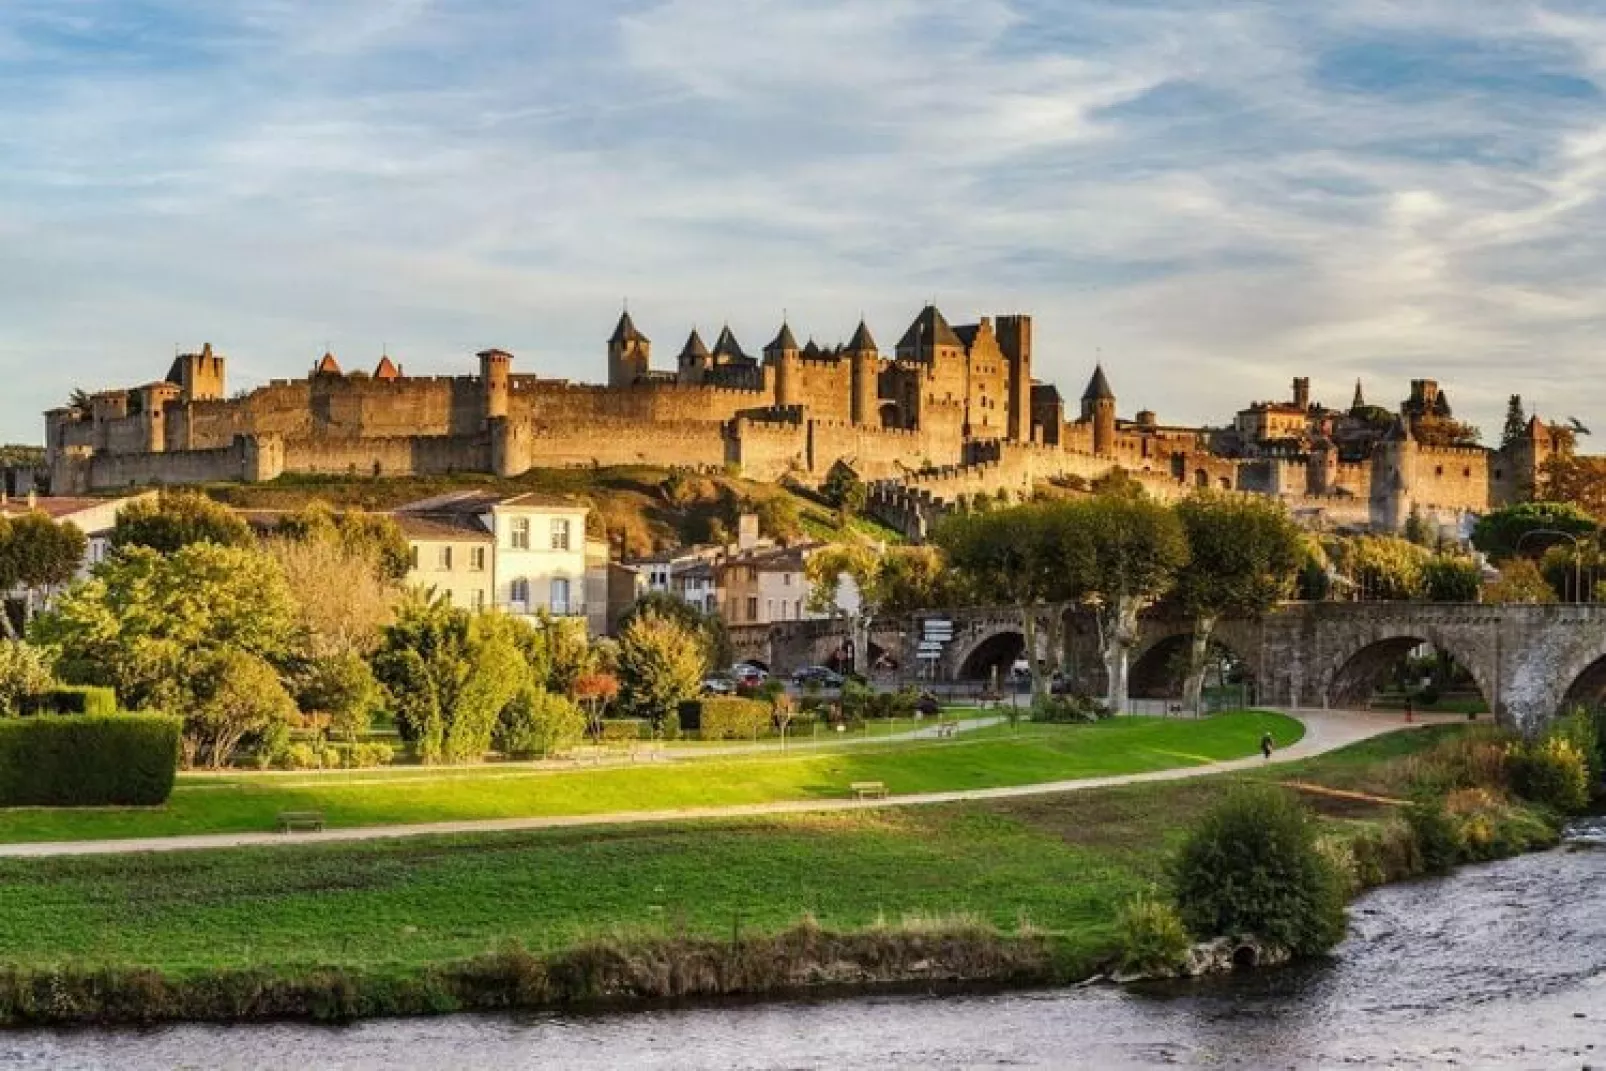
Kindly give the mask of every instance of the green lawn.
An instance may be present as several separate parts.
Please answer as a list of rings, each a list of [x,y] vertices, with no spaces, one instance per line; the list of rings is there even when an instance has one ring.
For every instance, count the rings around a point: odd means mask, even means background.
[[[159,808],[51,809],[25,808],[0,810],[0,841],[91,839],[273,829],[280,810],[320,810],[332,827],[705,807],[846,796],[851,781],[880,780],[895,794],[1014,785],[1194,765],[1253,753],[1263,731],[1270,730],[1281,747],[1296,741],[1304,730],[1292,719],[1266,712],[1238,712],[1200,720],[1123,718],[1085,726],[1030,725],[993,727],[943,741],[907,742],[816,753],[700,759],[640,766],[555,771],[498,767],[296,776],[253,774],[182,778],[167,806]]]
[[[827,929],[850,930],[910,916],[973,915],[1012,933],[1024,923],[1052,935],[1069,963],[1090,965],[1111,946],[1116,907],[1162,879],[1169,852],[1193,818],[1236,778],[1217,777],[1003,801],[820,815],[185,853],[0,861],[0,962],[7,966],[139,964],[177,973],[222,966],[267,965],[278,969],[319,964],[402,970],[487,952],[514,938],[537,950],[559,949],[598,933],[728,936],[734,929],[775,932],[810,912]],[[1386,762],[1432,742],[1434,733],[1393,736],[1304,764],[1300,776],[1312,781]],[[1256,769],[1246,777],[1276,777],[1276,771]]]

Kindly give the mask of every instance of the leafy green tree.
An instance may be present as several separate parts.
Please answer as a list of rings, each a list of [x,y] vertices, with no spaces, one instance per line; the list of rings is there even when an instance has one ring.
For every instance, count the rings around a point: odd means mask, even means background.
[[[1606,556],[1598,544],[1592,541],[1575,544],[1550,545],[1539,560],[1539,569],[1546,582],[1563,602],[1587,602],[1601,577],[1606,575]]]
[[[52,686],[54,680],[47,653],[40,648],[19,641],[0,641],[0,717],[13,715],[19,712],[24,700],[41,694]]]
[[[370,727],[374,714],[384,705],[384,691],[366,661],[354,652],[345,652],[312,662],[300,696],[300,705],[306,712],[327,714],[331,732],[349,741],[353,741]]]
[[[144,546],[129,546],[95,567],[90,578],[68,590],[32,624],[29,639],[51,649],[59,674],[70,683],[113,686],[124,703],[133,708],[173,706],[169,700],[186,689],[186,681],[200,657],[232,649],[281,665],[294,649],[298,634],[294,602],[278,564],[259,550],[200,542],[165,555]]]
[[[23,610],[24,628],[32,618],[40,595],[70,583],[82,565],[87,547],[87,540],[83,533],[69,522],[57,523],[41,512],[33,511],[11,518],[0,517],[0,630],[6,637],[16,639],[15,631],[9,616],[4,609],[3,594],[19,587],[24,591]]]
[[[389,695],[391,709],[401,736],[415,748],[422,762],[439,762],[444,757],[448,722],[456,708],[471,670],[474,644],[473,617],[468,611],[450,606],[445,600],[412,593],[399,608],[395,621],[385,629],[381,644],[373,659],[374,673]]]
[[[1514,394],[1509,397],[1499,448],[1505,449],[1523,441],[1526,437],[1528,420],[1525,414],[1522,399],[1519,394]]]
[[[1367,535],[1333,541],[1328,548],[1336,570],[1345,580],[1349,590],[1364,600],[1389,601],[1409,601],[1421,598],[1424,581],[1424,570],[1431,555],[1426,549],[1398,537]]]
[[[340,547],[353,559],[368,562],[381,580],[395,584],[405,579],[411,567],[411,547],[394,518],[383,514],[354,511],[337,512],[319,501],[281,519],[276,529],[277,536],[303,542],[322,542]]]
[[[283,740],[297,711],[273,666],[257,655],[239,649],[227,648],[203,654],[194,670],[185,676],[183,693],[175,696],[177,710],[184,720],[182,743],[185,765],[221,768],[232,762],[241,744],[252,736],[268,743]]]
[[[111,535],[113,547],[147,547],[161,553],[172,553],[192,544],[209,543],[227,547],[246,547],[253,544],[254,537],[248,525],[227,507],[196,491],[162,491],[154,502],[148,499],[132,502],[119,513]]]
[[[1423,565],[1423,596],[1432,602],[1478,602],[1482,581],[1482,572],[1477,562],[1464,555],[1442,553],[1431,556]]]
[[[1521,554],[1537,557],[1550,545],[1565,541],[1565,537],[1536,534],[1546,530],[1557,531],[1580,537],[1593,534],[1598,527],[1594,519],[1577,505],[1556,501],[1543,501],[1517,504],[1492,511],[1479,519],[1472,533],[1472,544],[1498,563]]]
[[[634,716],[647,719],[658,729],[670,714],[677,712],[679,703],[697,695],[708,664],[699,634],[676,619],[648,611],[636,617],[620,634],[618,671],[622,704]]]
[[[1253,498],[1206,491],[1194,494],[1177,505],[1176,512],[1185,533],[1189,550],[1188,562],[1178,570],[1172,598],[1195,622],[1185,682],[1185,699],[1191,708],[1198,709],[1213,631],[1221,617],[1257,618],[1291,593],[1297,573],[1305,558],[1303,537],[1280,502],[1265,498]]]
[[[621,634],[636,618],[649,613],[675,620],[700,635],[709,666],[729,665],[734,655],[728,629],[718,614],[706,613],[676,595],[662,591],[643,594],[627,609],[618,622],[618,630]],[[570,688],[553,685],[554,690],[569,692]]]
[[[821,494],[826,502],[848,516],[854,516],[863,512],[868,496],[868,487],[855,471],[847,464],[839,460],[831,468],[821,486]]]
[[[849,629],[856,672],[868,673],[870,636],[874,623],[883,615],[936,606],[942,573],[940,560],[932,548],[916,547],[875,548],[864,544],[837,544],[818,551],[806,561],[805,570],[810,586],[808,608],[843,621]]]
[[[1483,601],[1492,604],[1548,604],[1557,602],[1556,592],[1545,579],[1537,563],[1526,557],[1509,558],[1501,567],[1499,578],[1484,588]]]
[[[522,690],[532,685],[529,668],[516,647],[504,635],[492,635],[475,645],[471,653],[467,673],[445,728],[441,757],[445,762],[460,763],[481,760],[490,749],[504,710]]]
[[[1208,811],[1187,836],[1174,867],[1176,900],[1187,928],[1198,938],[1252,934],[1301,955],[1318,955],[1339,943],[1346,929],[1344,878],[1317,846],[1317,828],[1303,807],[1285,791],[1272,786],[1246,786],[1234,790]]]

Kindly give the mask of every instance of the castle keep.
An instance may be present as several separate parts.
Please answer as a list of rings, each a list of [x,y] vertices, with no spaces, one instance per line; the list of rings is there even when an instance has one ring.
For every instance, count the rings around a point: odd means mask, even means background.
[[[1308,380],[1296,380],[1291,401],[1252,404],[1224,429],[1162,425],[1151,411],[1121,420],[1106,372],[1098,367],[1069,419],[1057,387],[1034,380],[1031,317],[1011,314],[953,327],[933,305],[925,307],[886,354],[862,321],[845,345],[801,344],[786,322],[757,355],[747,352],[727,326],[710,346],[691,330],[669,371],[652,367],[652,343],[624,313],[607,341],[607,385],[583,384],[516,371],[514,356],[495,348],[478,353],[478,375],[414,378],[385,355],[371,373],[345,371],[326,353],[303,379],[277,381],[233,397],[227,395],[224,357],[209,346],[175,359],[164,380],[101,393],[46,414],[48,461],[55,494],[173,483],[270,480],[284,473],[388,475],[484,472],[511,477],[535,467],[634,464],[734,467],[750,479],[819,481],[840,461],[872,484],[873,507],[915,534],[961,496],[1027,491],[1044,479],[1094,479],[1119,466],[1168,498],[1204,486],[1281,496],[1295,509],[1334,523],[1398,528],[1413,511],[1444,524],[1528,494],[1539,466],[1558,445],[1536,417],[1525,441],[1503,450],[1425,442],[1418,432],[1450,417],[1448,399],[1433,381],[1419,380],[1397,414],[1366,405],[1359,392],[1348,410],[1331,410],[1310,401]]]

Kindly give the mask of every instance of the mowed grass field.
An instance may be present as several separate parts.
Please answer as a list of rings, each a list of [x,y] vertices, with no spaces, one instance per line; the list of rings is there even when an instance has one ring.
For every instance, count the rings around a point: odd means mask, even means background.
[[[0,964],[10,967],[141,965],[175,975],[251,965],[286,972],[307,966],[346,966],[399,974],[488,952],[514,940],[535,951],[561,950],[590,939],[687,935],[725,939],[734,933],[776,932],[811,914],[826,930],[849,931],[918,918],[971,917],[1010,933],[1027,930],[1049,934],[1066,963],[1090,968],[1112,948],[1116,910],[1134,895],[1164,881],[1170,854],[1190,823],[1223,792],[1243,778],[1284,778],[1288,768],[1254,769],[1247,773],[1017,799],[845,813],[107,857],[0,860]],[[1395,734],[1300,764],[1302,782],[1350,781],[1432,743],[1439,731]],[[1332,821],[1372,820],[1390,809],[1344,803]]]
[[[74,840],[273,830],[279,811],[321,811],[333,827],[696,808],[848,796],[851,782],[879,779],[894,794],[983,788],[1118,774],[1201,764],[1253,754],[1263,731],[1270,731],[1281,747],[1297,741],[1304,728],[1291,718],[1264,712],[1235,712],[1199,720],[1131,717],[1080,726],[1052,725],[995,726],[941,741],[916,741],[815,753],[695,759],[636,766],[560,770],[486,767],[351,774],[184,776],[169,802],[161,808],[0,809],[0,842]]]

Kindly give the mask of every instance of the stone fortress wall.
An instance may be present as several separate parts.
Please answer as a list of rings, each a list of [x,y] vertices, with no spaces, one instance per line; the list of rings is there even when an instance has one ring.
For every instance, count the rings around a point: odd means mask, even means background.
[[[1096,479],[1119,467],[1166,500],[1203,488],[1277,496],[1312,523],[1398,530],[1413,513],[1442,526],[1529,494],[1538,469],[1557,447],[1536,417],[1525,440],[1504,450],[1434,446],[1415,440],[1410,413],[1426,399],[1447,417],[1448,403],[1433,381],[1419,380],[1388,434],[1364,422],[1359,384],[1351,411],[1328,410],[1309,402],[1309,381],[1295,380],[1293,402],[1254,403],[1228,428],[1164,426],[1149,412],[1118,420],[1115,395],[1100,367],[1071,415],[1055,387],[1032,378],[1033,328],[1027,316],[1001,316],[954,328],[930,305],[915,318],[891,353],[881,351],[863,322],[845,346],[799,345],[787,324],[760,355],[747,355],[727,327],[710,349],[693,330],[670,373],[652,369],[651,341],[624,314],[607,344],[608,383],[588,385],[516,370],[514,356],[495,349],[479,353],[477,375],[409,377],[386,355],[372,373],[345,373],[329,353],[302,379],[278,380],[231,398],[226,395],[225,359],[209,347],[177,358],[163,381],[103,392],[45,415],[52,488],[67,493],[159,484],[271,479],[286,472],[368,476],[484,472],[510,476],[538,467],[638,464],[734,469],[753,479],[819,481],[840,462],[872,484],[872,509],[914,535],[960,500],[1006,490],[1017,498],[1045,480]]]

